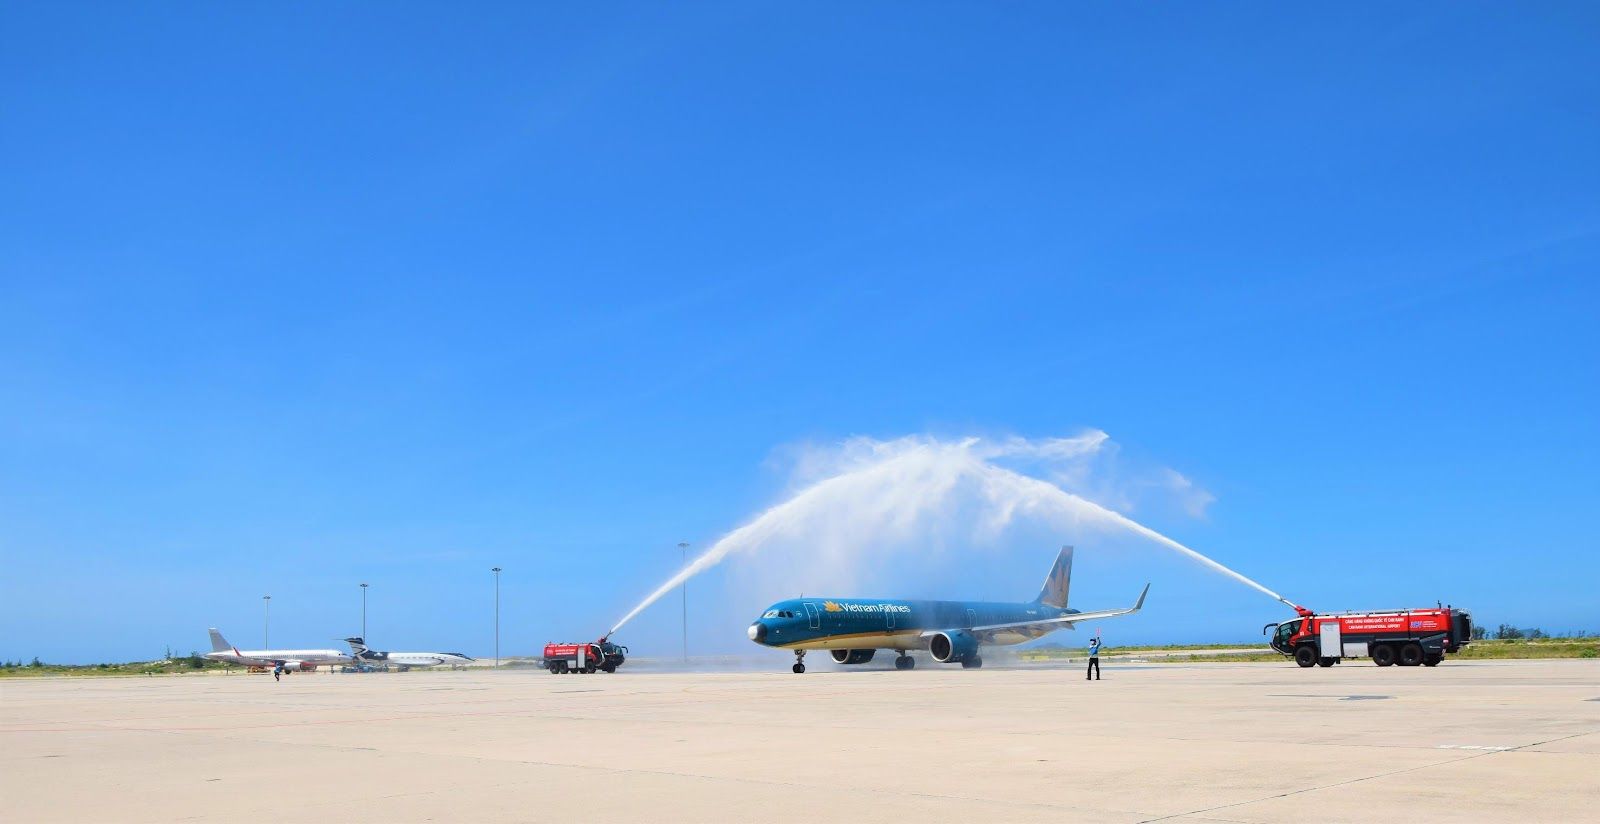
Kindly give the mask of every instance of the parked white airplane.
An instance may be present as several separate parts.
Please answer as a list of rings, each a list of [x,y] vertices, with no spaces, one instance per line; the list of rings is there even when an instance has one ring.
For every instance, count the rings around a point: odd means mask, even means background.
[[[213,651],[203,656],[208,659],[247,666],[270,667],[282,666],[289,670],[313,670],[320,665],[349,664],[353,656],[331,649],[309,650],[270,649],[241,651],[227,642],[216,628],[210,628],[209,632]]]
[[[475,660],[461,653],[441,652],[398,652],[376,651],[367,647],[362,637],[352,637],[344,639],[350,646],[353,656],[357,662],[374,666],[394,666],[404,671],[412,667],[428,667],[444,665],[455,667],[472,663]]]

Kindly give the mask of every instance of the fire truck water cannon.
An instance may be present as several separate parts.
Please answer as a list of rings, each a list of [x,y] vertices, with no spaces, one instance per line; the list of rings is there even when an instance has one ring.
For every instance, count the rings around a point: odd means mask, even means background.
[[[607,635],[594,642],[580,643],[566,643],[550,642],[545,645],[542,661],[544,666],[551,674],[592,673],[599,671],[613,674],[624,662],[628,651],[626,647],[609,642]]]
[[[1271,636],[1269,643],[1272,649],[1293,658],[1300,667],[1330,667],[1347,658],[1369,658],[1379,666],[1437,666],[1448,653],[1455,653],[1471,642],[1472,624],[1470,612],[1446,605],[1434,608],[1318,614],[1301,606],[1294,606],[1298,617],[1287,621],[1266,624],[1263,631]]]

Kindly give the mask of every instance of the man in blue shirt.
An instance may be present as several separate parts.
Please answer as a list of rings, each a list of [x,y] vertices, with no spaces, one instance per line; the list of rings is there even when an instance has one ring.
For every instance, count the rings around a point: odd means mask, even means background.
[[[1088,649],[1088,668],[1086,672],[1086,680],[1089,680],[1092,674],[1093,680],[1100,680],[1100,671],[1098,657],[1102,644],[1101,639],[1097,636],[1091,639]]]

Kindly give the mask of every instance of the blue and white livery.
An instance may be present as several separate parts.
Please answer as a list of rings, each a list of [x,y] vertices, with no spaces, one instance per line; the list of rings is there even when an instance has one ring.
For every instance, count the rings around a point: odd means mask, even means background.
[[[887,599],[850,599],[804,598],[781,601],[768,608],[746,631],[750,640],[760,645],[793,650],[796,656],[793,672],[804,673],[803,655],[809,650],[827,650],[838,664],[862,664],[871,660],[880,648],[897,651],[896,669],[910,669],[915,665],[907,650],[927,650],[938,663],[959,663],[965,668],[982,667],[980,647],[988,645],[1010,645],[1032,640],[1059,629],[1071,629],[1077,623],[1132,614],[1140,611],[1149,587],[1148,583],[1132,607],[1086,613],[1067,607],[1073,549],[1063,547],[1036,598],[1029,602],[930,601]]]

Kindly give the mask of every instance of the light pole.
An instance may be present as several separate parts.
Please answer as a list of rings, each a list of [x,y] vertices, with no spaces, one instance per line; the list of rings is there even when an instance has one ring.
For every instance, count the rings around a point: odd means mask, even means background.
[[[491,570],[495,576],[495,594],[494,627],[495,667],[497,671],[500,664],[499,641],[499,584],[501,569],[500,567],[495,567]]]
[[[362,620],[361,625],[362,631],[361,635],[363,644],[367,641],[366,612],[368,583],[360,583],[362,595]]]
[[[263,595],[264,607],[264,638],[263,649],[270,649],[269,631],[270,627],[270,605],[271,595]]]
[[[687,664],[687,579],[685,579],[681,586],[682,596],[682,629],[683,661]],[[686,568],[687,564],[686,552],[689,545],[687,542],[680,542],[678,546],[681,552],[683,561]]]

